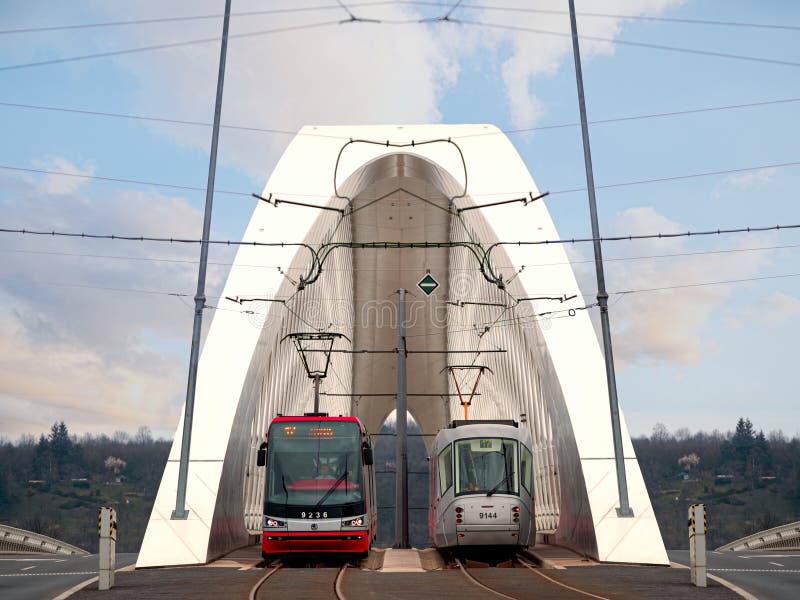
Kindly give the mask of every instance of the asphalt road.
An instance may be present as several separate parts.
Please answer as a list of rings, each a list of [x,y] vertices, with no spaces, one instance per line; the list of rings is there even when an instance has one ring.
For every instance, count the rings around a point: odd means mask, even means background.
[[[3,553],[0,557],[0,597],[4,600],[49,600],[77,584],[98,575],[98,555],[75,557],[59,555],[33,554],[17,555]],[[117,554],[116,561],[117,568],[122,568],[135,562],[137,554]]]
[[[797,600],[800,596],[800,551],[779,551],[769,550],[767,551],[732,552],[715,552],[711,551],[707,553],[708,572],[723,578],[749,592],[761,600]],[[689,551],[668,551],[670,560],[685,565],[689,565]]]

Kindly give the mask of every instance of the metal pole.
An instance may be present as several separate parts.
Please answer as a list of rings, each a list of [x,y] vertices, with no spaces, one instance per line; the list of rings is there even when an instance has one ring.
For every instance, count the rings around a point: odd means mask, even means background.
[[[195,308],[191,349],[179,468],[178,483],[175,509],[172,514],[171,519],[186,519],[188,515],[185,505],[195,395],[203,312],[205,305],[205,286],[214,186],[222,100],[231,7],[231,0],[226,0],[222,36],[214,118],[208,177],[197,289],[195,297]]]
[[[315,392],[314,401],[314,414],[319,413],[319,393],[320,377],[315,375],[314,380],[314,394]]]
[[[597,298],[599,304],[609,398],[612,430],[620,506],[616,510],[618,517],[634,517],[629,503],[626,472],[623,451],[617,392],[608,311],[608,296],[605,284],[595,193],[584,92],[574,0],[569,0],[569,9],[581,124],[587,184],[589,200],[598,291]]]
[[[406,347],[406,290],[400,288],[398,310],[399,317],[398,326],[397,391],[396,408],[396,425],[397,437],[396,460],[395,534],[397,548],[409,548],[408,511],[407,449],[407,390]]]

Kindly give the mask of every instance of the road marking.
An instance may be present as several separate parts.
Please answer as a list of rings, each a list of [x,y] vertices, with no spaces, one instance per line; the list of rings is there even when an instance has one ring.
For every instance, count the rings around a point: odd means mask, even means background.
[[[31,565],[27,567],[23,567],[23,568],[19,570],[24,571],[25,571],[36,568],[37,565]]]
[[[730,572],[749,572],[772,573],[800,573],[800,570],[796,569],[748,569],[726,568],[708,568],[709,571]]]
[[[68,559],[43,558],[0,558],[0,561],[11,562],[64,562]]]
[[[744,559],[759,558],[795,558],[800,557],[800,554],[762,554],[760,555],[743,555],[738,557]]]
[[[74,594],[92,584],[99,581],[99,577],[96,575],[93,577],[77,584],[55,597],[53,600],[65,600]],[[132,571],[136,568],[134,563],[116,570],[116,573]],[[95,574],[97,571],[88,573],[89,574]]]
[[[87,572],[63,572],[41,573],[20,573],[4,574],[0,574],[0,577],[6,577],[29,576],[53,576],[76,575],[96,575],[98,571],[89,571]]]
[[[770,561],[769,564],[776,565],[774,566],[784,567],[784,565],[780,563]]]
[[[752,594],[742,588],[731,582],[718,576],[708,572],[708,578],[719,583],[725,587],[731,590],[738,595],[746,600],[760,600]]]
[[[746,600],[759,600],[756,596],[733,583],[719,576],[712,573],[708,573],[708,578],[719,583],[725,587],[731,590]],[[676,567],[680,567],[688,569],[689,567],[679,563],[671,562],[669,566]],[[709,571],[716,569],[707,569]]]

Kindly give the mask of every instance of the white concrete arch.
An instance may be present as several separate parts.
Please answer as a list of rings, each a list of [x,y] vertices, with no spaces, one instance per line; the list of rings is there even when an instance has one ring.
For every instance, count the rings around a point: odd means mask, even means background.
[[[409,288],[408,349],[503,350],[507,352],[460,356],[459,361],[488,365],[495,374],[484,377],[470,413],[476,418],[514,418],[530,429],[534,444],[536,527],[554,540],[602,561],[667,564],[667,556],[623,419],[623,439],[633,519],[616,517],[617,496],[607,391],[602,354],[586,310],[568,318],[544,320],[532,316],[554,307],[546,302],[516,302],[516,298],[580,293],[561,245],[500,247],[492,252],[492,267],[511,283],[503,291],[480,275],[475,257],[456,241],[487,245],[499,240],[557,239],[557,233],[544,202],[459,213],[451,209],[538,193],[536,185],[507,137],[490,125],[428,125],[424,126],[305,127],[289,145],[268,182],[263,194],[343,208],[347,214],[260,203],[255,209],[243,240],[267,242],[345,243],[330,254],[318,279],[301,291],[294,286],[310,264],[307,250],[240,247],[223,294],[227,296],[275,298],[284,302],[246,306],[256,314],[216,311],[201,357],[187,493],[188,521],[169,520],[174,501],[182,424],[178,424],[176,437],[139,557],[138,566],[203,563],[241,544],[259,530],[263,475],[254,467],[255,450],[275,413],[297,414],[311,409],[311,387],[293,348],[279,342],[286,333],[319,328],[346,334],[356,349],[396,349],[396,289]],[[394,406],[395,354],[334,354],[331,374],[323,383],[323,411],[358,415],[375,432]],[[409,408],[425,434],[434,432],[462,413],[444,369],[450,359],[444,354],[409,355]],[[428,298],[415,285],[428,270],[441,286]],[[448,242],[439,248],[388,248],[389,242]],[[287,276],[245,266],[267,264],[291,264]],[[413,148],[346,142],[353,139],[414,143]],[[514,264],[554,263],[545,270],[515,271]],[[358,242],[387,242],[387,248],[357,249]],[[557,308],[584,308],[580,296]],[[428,145],[420,141],[452,139]],[[334,194],[334,177],[341,197]]]

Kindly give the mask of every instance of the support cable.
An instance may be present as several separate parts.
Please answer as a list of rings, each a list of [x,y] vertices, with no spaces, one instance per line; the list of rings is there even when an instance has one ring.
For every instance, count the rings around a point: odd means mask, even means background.
[[[126,26],[136,26],[163,23],[169,23],[221,19],[223,14],[207,14],[118,21],[113,21],[42,26],[0,30],[0,35],[19,34]],[[680,24],[799,31],[800,26],[770,23],[665,17],[643,15],[578,12],[577,15],[583,18],[616,19],[646,21],[673,24]],[[450,14],[459,6],[465,10],[476,10],[530,14],[568,15],[568,11],[475,4],[464,4],[460,1],[450,5],[450,10],[445,16],[432,19],[439,21],[449,20]],[[230,18],[260,16],[340,9],[340,5],[332,4],[304,7],[293,7],[252,11],[232,12]],[[443,4],[429,0],[401,0],[385,1],[347,3],[351,8],[373,7],[398,5],[447,8],[447,4]]]
[[[663,112],[590,120],[588,125],[595,125],[707,113],[794,103],[800,102],[800,98],[778,99]],[[33,104],[0,101],[0,106],[12,108],[69,113],[90,116],[135,120],[194,126],[212,127],[210,122],[112,112]],[[451,139],[458,140],[479,137],[527,133],[537,131],[580,127],[580,122],[570,122],[541,125],[527,128],[501,129],[473,134],[454,135]],[[293,136],[314,137],[326,139],[339,139],[345,142],[349,137],[282,129],[228,124],[221,124],[220,127],[226,129]]]
[[[710,250],[617,257],[604,257],[604,263],[627,261],[688,257],[792,249],[800,248],[800,244],[784,244],[778,245]],[[0,248],[0,253],[25,254],[49,256],[118,260],[145,262],[185,264],[199,264],[199,260],[146,256],[142,257],[53,251]],[[222,262],[208,261],[209,266],[240,268],[278,269],[294,286],[297,282],[290,279],[279,265],[253,264],[237,264],[233,262]],[[594,259],[581,259],[579,260],[550,262],[546,263],[531,263],[523,265],[510,265],[510,268],[519,269],[518,273],[525,269],[579,264],[594,263]],[[363,267],[354,269],[327,268],[325,272],[343,272],[364,271],[377,272],[395,270],[376,266],[372,268]],[[473,304],[469,301],[447,301],[453,305]],[[288,267],[286,271],[302,271],[305,267]],[[406,267],[405,270],[418,271],[418,267]],[[451,271],[470,271],[473,269],[451,269]],[[500,307],[506,304],[495,303]],[[509,279],[507,283],[513,280]]]
[[[619,182],[601,185],[595,185],[596,189],[608,189],[676,181],[713,176],[735,174],[770,169],[793,167],[800,166],[800,161],[779,162],[739,168],[699,172],[662,177]],[[190,191],[204,192],[205,188],[198,186],[192,186],[137,179],[110,177],[80,173],[74,173],[44,169],[40,169],[0,164],[0,169],[19,172],[61,176],[118,183],[124,183]],[[472,197],[512,194],[529,194],[529,191],[512,190],[489,192],[482,194],[471,194]],[[246,197],[252,197],[252,192],[219,189],[215,189],[215,194],[223,194]],[[586,191],[586,187],[579,187],[548,191],[548,195],[555,195],[582,192]],[[329,195],[295,193],[290,195],[308,197],[330,198]],[[343,195],[342,199],[349,199]]]
[[[0,66],[0,72],[36,67],[75,62],[92,59],[133,54],[166,49],[219,42],[221,38],[217,36],[215,37],[167,43],[116,50],[59,58]],[[264,36],[339,25],[340,21],[323,21],[325,22],[282,27],[266,30],[229,35],[228,39],[238,39]]]
[[[348,204],[352,206],[352,200],[350,197],[340,194],[337,181],[339,167],[343,153],[350,146],[354,144],[363,144],[402,149],[413,148],[420,146],[441,143],[451,144],[457,150],[464,172],[464,184],[463,191],[459,194],[452,197],[448,198],[448,206],[452,205],[455,200],[466,197],[468,186],[468,172],[463,152],[458,144],[450,138],[443,138],[424,140],[420,141],[412,140],[409,142],[399,143],[388,140],[375,140],[351,138],[343,144],[338,153],[336,158],[333,176],[333,183],[334,195],[338,198],[345,200]]]
[[[800,62],[714,51],[658,44],[592,36],[580,35],[577,39],[584,41],[602,42],[611,44],[660,50],[713,57],[746,61],[792,67],[800,67]],[[487,28],[554,36],[573,38],[570,33],[526,27],[522,26],[461,19],[451,19],[447,22]]]

